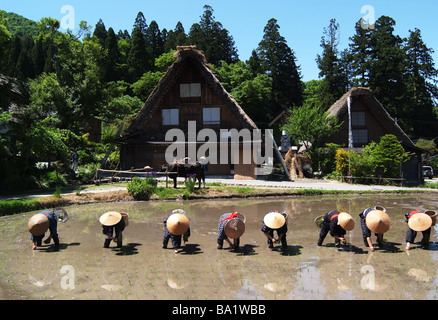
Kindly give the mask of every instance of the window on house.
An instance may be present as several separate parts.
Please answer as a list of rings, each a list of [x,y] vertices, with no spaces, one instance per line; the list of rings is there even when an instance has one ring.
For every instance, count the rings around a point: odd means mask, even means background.
[[[362,146],[368,143],[368,130],[366,129],[354,129],[352,130],[353,138],[353,142],[355,146]]]
[[[180,84],[180,96],[181,98],[196,97],[201,97],[201,84],[199,83],[190,83],[186,84]]]
[[[220,124],[220,108],[204,108],[203,111],[203,123],[206,124]]]
[[[178,125],[179,123],[179,110],[177,109],[163,109],[162,112],[162,124],[165,125]]]
[[[365,126],[365,112],[361,111],[357,112],[352,112],[351,115],[351,122],[352,126]]]

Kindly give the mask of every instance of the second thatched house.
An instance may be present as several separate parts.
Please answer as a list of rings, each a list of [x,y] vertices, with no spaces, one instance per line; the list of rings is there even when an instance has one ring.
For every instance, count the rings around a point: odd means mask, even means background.
[[[417,185],[423,182],[422,171],[422,164],[421,155],[424,151],[414,145],[412,141],[376,98],[369,88],[357,87],[351,89],[330,107],[328,111],[328,115],[337,117],[339,121],[342,125],[340,129],[335,135],[331,137],[330,142],[348,147],[351,143],[351,147],[360,153],[362,148],[373,141],[378,143],[381,137],[387,134],[393,134],[398,140],[405,150],[411,155],[409,160],[404,164],[401,170],[403,178],[406,184]],[[350,142],[350,128],[353,136]]]
[[[174,142],[166,138],[166,134],[173,129],[183,133],[185,137],[184,145],[185,151],[184,157],[189,157],[191,162],[199,161],[199,156],[190,156],[190,148],[195,145],[196,151],[209,140],[198,136],[199,132],[204,129],[204,133],[215,134],[217,138],[228,143],[228,137],[225,131],[234,129],[238,130],[247,129],[251,131],[257,127],[230,94],[225,90],[208,65],[205,56],[193,47],[179,47],[176,53],[176,59],[150,95],[142,108],[119,141],[121,148],[121,169],[140,168],[149,166],[156,170],[167,163],[169,148]],[[242,161],[244,155],[248,156],[250,151],[240,147],[239,152],[240,161],[232,161],[230,149],[221,149],[218,144],[216,149],[210,149],[210,153],[217,153],[215,159],[210,158],[208,174],[215,175],[232,175],[236,178],[256,178],[254,171],[255,166],[254,161]],[[194,127],[196,132],[190,132]],[[176,157],[175,160],[183,160]]]

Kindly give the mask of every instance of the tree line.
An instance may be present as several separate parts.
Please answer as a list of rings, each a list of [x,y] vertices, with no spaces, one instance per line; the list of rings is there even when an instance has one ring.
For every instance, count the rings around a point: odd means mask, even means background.
[[[40,173],[35,167],[35,162],[61,160],[67,163],[72,150],[78,147],[83,162],[99,162],[120,127],[137,114],[149,94],[174,60],[173,54],[178,45],[196,45],[205,55],[209,64],[225,87],[260,128],[266,128],[269,122],[284,110],[301,107],[316,108],[324,112],[352,86],[369,86],[386,109],[412,137],[436,137],[436,97],[436,71],[432,57],[433,50],[425,45],[419,29],[412,30],[406,40],[394,34],[395,20],[384,15],[377,20],[374,29],[362,29],[359,21],[347,49],[339,50],[339,24],[332,18],[321,39],[321,54],[315,58],[320,71],[320,78],[306,83],[302,81],[301,70],[294,52],[281,33],[278,21],[272,17],[265,26],[262,38],[247,61],[241,61],[232,34],[215,18],[213,7],[206,5],[198,23],[193,23],[187,33],[180,21],[173,30],[160,29],[156,20],[148,22],[141,11],[136,17],[131,30],[115,30],[99,20],[93,29],[87,22],[82,21],[77,32],[60,32],[60,22],[51,18],[44,18],[29,27],[32,31],[27,33],[22,26],[17,33],[17,23],[29,26],[29,20],[24,22],[9,20],[10,14],[0,11],[0,74],[8,76],[11,80],[1,88],[0,106],[1,110],[0,131],[8,121],[8,134],[1,134],[0,165],[8,169],[0,172],[0,178],[5,185],[14,182],[19,189],[22,185],[16,181],[25,181],[26,187],[41,184]],[[19,103],[11,103],[13,95],[5,93],[13,84],[20,88],[22,97]],[[102,133],[102,144],[90,145],[91,128]]]

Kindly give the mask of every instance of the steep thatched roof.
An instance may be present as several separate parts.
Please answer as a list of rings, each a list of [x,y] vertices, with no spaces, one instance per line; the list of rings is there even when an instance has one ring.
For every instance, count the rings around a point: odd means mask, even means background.
[[[335,116],[341,119],[348,111],[348,99],[351,95],[353,101],[360,100],[361,103],[366,106],[371,113],[379,120],[388,133],[395,135],[400,142],[404,145],[412,148],[416,148],[412,141],[376,98],[374,96],[371,89],[362,87],[354,87],[346,93],[328,109],[328,116]]]
[[[160,103],[175,82],[189,60],[199,71],[201,75],[212,89],[217,96],[223,100],[226,106],[235,117],[239,123],[243,128],[256,129],[257,127],[235,100],[225,89],[214,74],[212,70],[207,64],[204,54],[198,50],[193,46],[186,46],[184,47],[178,47],[175,55],[176,59],[173,64],[169,67],[166,73],[149,96],[144,105],[125,133],[130,134],[140,131],[145,126]]]

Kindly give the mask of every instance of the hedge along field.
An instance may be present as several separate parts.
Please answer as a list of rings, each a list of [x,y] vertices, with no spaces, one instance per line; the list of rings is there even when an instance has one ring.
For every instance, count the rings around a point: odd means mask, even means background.
[[[44,198],[18,199],[0,201],[0,216],[12,215],[18,213],[57,207],[62,206],[69,204],[69,202],[67,199],[52,197],[46,197]]]
[[[338,195],[333,197],[296,197],[236,199],[228,200],[152,201],[101,203],[66,206],[70,219],[65,224],[59,223],[58,228],[61,244],[59,252],[53,252],[49,244],[32,251],[26,222],[36,211],[15,215],[0,217],[0,272],[4,283],[0,284],[6,298],[37,299],[155,299],[192,299],[375,299],[438,299],[438,276],[434,262],[438,257],[437,231],[432,229],[430,250],[419,249],[417,243],[409,253],[403,251],[406,229],[403,213],[412,208],[432,208],[438,204],[432,195],[371,195],[354,197]],[[334,247],[332,239],[328,235],[321,248],[316,245],[319,231],[312,220],[317,216],[332,209],[345,210],[351,213],[356,223],[355,229],[347,234],[348,245],[338,249]],[[391,228],[385,235],[385,246],[371,253],[363,244],[358,215],[364,208],[376,204],[385,206],[391,218]],[[175,255],[172,249],[162,249],[163,222],[168,213],[177,208],[184,208],[191,224],[191,236],[181,252]],[[217,250],[216,245],[218,219],[221,213],[239,211],[246,216],[246,230],[241,239],[240,252],[232,252],[225,245],[223,250]],[[265,237],[260,230],[264,215],[273,208],[289,212],[288,229],[288,249],[282,253],[278,248],[268,249]],[[109,249],[103,249],[104,238],[98,219],[102,213],[112,210],[128,211],[129,224],[124,233],[123,248],[117,249],[113,243]]]

